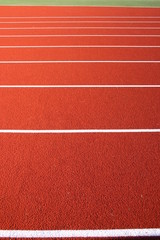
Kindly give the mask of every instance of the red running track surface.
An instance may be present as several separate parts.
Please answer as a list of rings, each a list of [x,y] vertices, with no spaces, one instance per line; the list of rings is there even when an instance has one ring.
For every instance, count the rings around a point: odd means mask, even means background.
[[[150,34],[155,35],[159,35],[160,33],[160,27],[156,28],[148,27],[140,27],[140,30],[135,27],[131,28],[131,27],[119,27],[114,29],[111,27],[105,29],[105,27],[96,27],[98,28],[86,27],[74,28],[70,27],[66,28],[67,27],[39,27],[39,26],[32,29],[32,27],[27,28],[27,27],[23,29],[24,28],[20,26],[20,27],[13,29],[8,28],[8,29],[0,27],[0,34],[1,36],[6,35],[31,35],[42,35],[40,34],[47,35],[62,35],[60,34],[69,35],[102,35],[100,34],[107,35],[118,35],[116,34],[123,35],[121,34],[126,35],[126,34],[133,35],[146,35],[150,36]],[[1,38],[0,42],[3,42]],[[72,39],[73,43],[74,45],[74,41]],[[152,44],[153,44],[151,40],[150,42]],[[107,44],[107,41],[103,42],[105,43],[106,42]],[[105,39],[107,39],[106,36]],[[95,41],[94,44],[96,43]]]
[[[43,49],[33,48],[27,49],[29,48],[23,49],[19,48],[11,49],[2,49],[4,48],[0,49],[0,61],[20,60],[24,61],[31,60],[39,61],[44,60],[48,60],[52,61],[57,60],[61,61],[62,60],[72,60],[77,61],[75,60],[88,61],[102,61],[109,60],[113,61],[120,60],[126,61],[130,60],[139,61],[158,61],[160,58],[160,51],[157,51],[157,48],[101,48],[53,48]]]
[[[160,72],[159,63],[140,63],[142,64],[134,63],[107,63],[109,64],[101,63],[62,63],[60,64],[0,64],[0,85],[13,85],[11,84],[19,85],[23,84],[24,85],[31,84],[35,85],[38,84],[42,85],[45,84],[62,85],[69,84],[67,85],[74,84],[76,85],[81,84],[125,84],[160,84],[159,76]]]
[[[56,21],[58,22],[50,21],[47,22],[43,21],[33,21],[23,22],[23,21],[18,23],[12,21],[4,23],[5,22],[0,22],[0,27],[3,28],[9,28],[13,27],[14,28],[18,28],[22,27],[24,28],[31,27],[35,28],[33,27],[133,27],[145,27],[156,28],[160,27],[160,21],[157,22],[155,21],[151,23],[147,22],[148,21],[143,21],[139,23],[138,21],[132,22],[125,21],[127,22],[121,21],[119,20],[114,22],[110,21],[105,21],[105,22],[90,20],[92,21],[86,22],[87,21],[81,22],[69,21],[65,20],[67,21]]]
[[[22,17],[27,16],[31,17],[35,16],[39,17],[40,16],[70,16],[123,16],[127,17],[126,16],[130,17],[135,16],[139,17],[140,16],[149,17],[147,16],[155,17],[159,17],[159,8],[135,8],[129,7],[125,8],[115,7],[71,7],[44,7],[40,7],[36,6],[36,7],[31,6],[26,7],[20,6],[22,7],[15,6],[11,6],[9,7],[5,6],[1,6],[0,11],[0,15],[4,17],[17,17],[15,16]]]
[[[160,98],[159,93],[160,90],[156,88],[144,89],[74,89],[0,89],[0,106],[2,117],[0,120],[1,129],[97,129],[117,129],[152,128],[160,128],[160,113],[159,102]]]
[[[68,135],[9,135],[1,134],[0,140],[1,146],[1,164],[0,173],[1,177],[0,186],[0,215],[4,217],[0,219],[1,229],[91,229],[138,228],[145,228],[160,227],[159,223],[160,213],[159,202],[160,196],[159,185],[160,177],[159,173],[160,169],[159,160],[159,144],[160,138],[159,134],[92,134],[88,135],[84,134]]]
[[[137,36],[133,35],[133,37],[128,36],[124,35],[120,36],[98,36],[90,37],[86,35],[84,36],[61,36],[63,37],[57,36],[45,36],[44,34],[36,36],[36,37],[32,35],[19,35],[15,34],[13,35],[1,35],[0,40],[1,47],[2,46],[24,46],[28,45],[30,46],[47,45],[51,46],[53,45],[57,46],[58,45],[107,45],[120,45],[125,46],[123,45],[144,46],[159,46],[160,39],[159,37],[151,36]]]
[[[134,229],[155,228],[160,231],[160,174],[160,165],[159,161],[160,151],[160,133],[110,133],[42,134],[38,133],[30,134],[2,133],[3,130],[8,130],[101,129],[160,129],[160,88],[156,85],[160,84],[160,73],[159,62],[133,63],[36,63],[11,64],[10,60],[83,60],[133,60],[160,61],[160,50],[159,29],[152,29],[160,26],[159,8],[134,8],[58,7],[0,7],[0,28],[10,28],[12,29],[0,29],[0,61],[8,61],[0,65],[0,155],[1,159],[0,170],[0,230],[89,230]],[[9,85],[22,85],[89,85],[110,84],[131,85],[145,85],[152,84],[156,87],[142,88],[59,88],[13,88]],[[26,48],[10,48],[18,45],[22,46],[95,45],[119,45],[123,48]],[[17,29],[13,28],[36,27],[72,27],[76,26],[89,27],[120,27],[124,29],[58,29],[54,30],[48,29],[35,30]],[[107,20],[103,16],[108,16],[107,21],[118,21],[113,23],[99,23]],[[125,45],[142,46],[138,48],[126,48]],[[64,21],[65,23],[45,23],[48,21]],[[66,23],[67,17],[73,19],[74,23]],[[54,34],[63,35],[69,34],[77,36],[54,36]],[[120,23],[119,21],[130,21],[131,23]],[[138,27],[149,29],[132,29]],[[92,23],[81,23],[88,20]],[[43,23],[34,23],[41,20]],[[98,36],[85,36],[94,34]],[[46,16],[50,18],[41,18]]]

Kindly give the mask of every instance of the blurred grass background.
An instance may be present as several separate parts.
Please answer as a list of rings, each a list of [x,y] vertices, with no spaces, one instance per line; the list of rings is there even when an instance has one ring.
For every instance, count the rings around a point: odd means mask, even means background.
[[[156,7],[160,7],[160,0],[0,0],[0,5],[55,5],[55,6],[59,5],[63,6],[64,5],[73,5],[84,6],[88,5],[93,6],[143,6],[148,7],[146,6]]]

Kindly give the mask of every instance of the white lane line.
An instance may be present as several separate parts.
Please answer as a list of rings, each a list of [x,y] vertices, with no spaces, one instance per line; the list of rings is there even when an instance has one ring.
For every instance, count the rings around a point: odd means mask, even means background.
[[[0,49],[21,48],[160,48],[160,46],[158,45],[149,46],[145,45],[147,46],[142,46],[126,45],[56,45],[58,46],[54,45],[45,45],[41,46],[43,45],[36,46],[38,45],[33,46],[35,45],[29,46],[30,45],[24,46],[9,46],[3,45],[5,46],[0,46]]]
[[[26,134],[30,133],[34,134],[32,133],[38,134],[36,133],[47,134],[45,133],[50,134],[67,133],[160,133],[160,129],[66,129],[60,130],[62,129],[52,130],[38,130],[40,129],[34,130],[27,130],[19,129],[21,130],[15,129],[0,129],[0,133],[21,133]]]
[[[25,61],[18,60],[12,60],[10,61],[0,61],[0,64],[41,64],[41,63],[45,64],[68,63],[160,63],[160,60],[156,61],[148,60],[149,61],[145,60],[127,60],[129,61],[123,60],[125,61],[119,60],[101,60],[103,61],[99,60],[95,61],[89,60],[47,60],[49,61],[43,60],[23,60]]]
[[[132,35],[126,34],[128,35],[122,34],[124,35],[120,34],[99,34],[101,35],[93,34],[81,34],[83,35],[79,34],[78,35],[72,34],[50,34],[44,35],[46,34],[42,35],[43,34],[35,35],[32,34],[28,35],[15,35],[9,34],[11,35],[0,35],[0,38],[40,38],[61,37],[149,37],[147,38],[152,37],[158,37],[159,39],[160,35],[148,35],[144,34],[142,35],[136,34]]]
[[[86,133],[160,133],[160,129],[66,129],[60,130],[62,129],[54,130],[39,130],[41,129],[33,130],[26,130],[20,129],[22,130],[14,129],[0,129],[0,133],[10,133],[17,134],[15,133],[30,134],[28,133],[33,134],[69,134]]]
[[[160,85],[147,85],[143,84],[145,85],[0,85],[0,88],[160,88]]]
[[[99,18],[104,18],[108,19],[109,18],[113,18],[118,19],[118,18],[122,19],[120,18],[133,19],[131,18],[136,19],[136,18],[139,19],[149,19],[151,18],[156,19],[160,19],[160,16],[116,16],[118,15],[114,16],[95,16],[91,15],[93,16],[12,16],[14,17],[10,16],[0,16],[0,19],[33,19],[31,18],[36,19],[51,19],[49,18],[57,19],[55,18],[60,19],[72,19],[77,18],[81,19],[86,18],[90,19]]]
[[[160,27],[103,27],[99,26],[95,27],[86,27],[82,26],[80,27],[0,27],[0,30],[45,30],[62,29],[112,29],[110,30],[117,29],[127,29],[127,30],[129,29],[134,30],[132,29],[137,30],[159,30],[160,28]]]
[[[100,230],[102,229],[96,230],[0,230],[0,237],[3,238],[81,238],[87,238],[94,237],[92,238],[107,237],[156,237],[160,236],[160,228],[148,228],[144,229],[120,229]]]
[[[38,23],[42,24],[59,23],[75,23],[73,24],[80,23],[115,23],[119,24],[123,23],[136,24],[138,23],[149,24],[147,23],[152,24],[152,23],[159,24],[160,22],[160,21],[104,21],[98,20],[100,21],[95,21],[91,20],[93,21],[4,21],[6,22],[1,21],[0,24],[40,24]]]

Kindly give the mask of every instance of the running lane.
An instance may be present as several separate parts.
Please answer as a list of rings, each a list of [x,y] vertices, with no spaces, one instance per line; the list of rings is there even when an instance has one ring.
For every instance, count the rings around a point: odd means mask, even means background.
[[[0,33],[1,37],[4,35],[33,35],[34,38],[34,35],[63,35],[61,34],[68,35],[115,35],[119,34],[120,35],[134,35],[148,35],[148,37],[151,35],[160,35],[160,27],[142,27],[138,28],[134,27],[107,27],[28,27],[22,28],[24,27],[18,27],[18,28],[11,26],[13,27],[5,28],[0,28]]]
[[[115,84],[135,84],[139,85],[144,84],[160,84],[160,77],[159,79],[160,72],[160,68],[158,63],[66,63],[61,63],[59,64],[0,64],[0,85],[31,85],[29,84],[38,85],[66,85],[78,85],[82,84],[85,85],[92,84],[90,85],[106,84],[110,85]]]
[[[71,60],[74,61],[78,60],[85,61],[98,61],[113,60],[111,61],[119,60],[123,60],[128,61],[132,60],[137,61],[156,61],[160,60],[160,53],[159,49],[153,48],[97,48],[57,48],[59,47],[53,48],[45,48],[44,47],[43,52],[41,48],[29,48],[25,47],[27,48],[0,48],[0,61],[8,61],[12,60],[27,61],[31,60],[38,61],[48,60],[52,61],[56,60],[63,61],[67,61]]]
[[[64,7],[48,6],[50,7],[44,6],[45,7],[31,6],[26,7],[20,6],[21,7],[15,6],[11,6],[9,7],[5,6],[1,6],[0,11],[0,16],[3,17],[17,17],[23,16],[21,17],[30,16],[30,17],[37,16],[68,16],[112,16],[116,16],[135,17],[135,16],[139,17],[149,17],[147,16],[155,17],[159,17],[159,8],[146,8],[118,7],[73,7],[67,6],[69,7]]]
[[[135,46],[139,45],[144,46],[152,45],[157,46],[160,44],[160,36],[156,35],[134,35],[136,34],[130,35],[106,35],[108,36],[102,35],[89,35],[91,36],[85,35],[81,35],[83,36],[77,35],[46,35],[42,34],[38,35],[34,35],[34,36],[29,34],[25,35],[10,35],[6,34],[8,35],[0,35],[0,45],[2,46],[13,45],[17,46],[22,45],[20,46],[28,45],[32,46],[43,45],[53,45],[57,46],[58,45],[123,45],[131,45]]]
[[[61,20],[59,21],[36,21],[20,22],[18,23],[17,21],[11,22],[12,21],[6,22],[0,22],[0,28],[9,28],[13,27],[17,28],[22,27],[26,28],[27,27],[70,27],[146,27],[155,28],[160,27],[160,21],[154,21],[150,23],[150,21],[119,21],[121,20],[113,21],[93,21],[95,20],[87,21],[77,21],[79,20],[73,21],[66,21],[68,20],[62,21]]]
[[[160,94],[160,88],[138,89],[79,89],[81,88],[73,89],[43,89],[0,89],[0,102],[1,116],[0,123],[1,129],[122,129],[128,129],[145,128],[156,129],[160,128],[160,110],[159,106]]]
[[[160,228],[160,206],[159,202],[160,196],[160,189],[159,185],[160,179],[160,168],[159,159],[160,151],[159,147],[160,135],[150,133],[146,134],[137,133],[133,134],[79,134],[71,135],[25,134],[0,134],[0,144],[1,158],[0,179],[0,216],[0,229],[28,229],[38,230],[81,229],[109,229]]]

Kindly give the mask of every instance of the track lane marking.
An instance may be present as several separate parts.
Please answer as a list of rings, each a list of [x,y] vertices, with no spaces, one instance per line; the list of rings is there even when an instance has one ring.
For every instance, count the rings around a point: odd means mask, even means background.
[[[159,39],[160,35],[132,35],[120,35],[114,34],[116,35],[111,34],[113,35],[102,34],[98,35],[92,34],[85,35],[85,34],[80,35],[79,33],[78,35],[72,34],[61,35],[63,34],[56,35],[58,34],[54,35],[55,34],[45,35],[46,34],[42,35],[14,35],[10,34],[12,35],[0,35],[0,38],[39,38],[39,37],[43,38],[46,37],[44,38],[51,37],[158,37]]]
[[[44,130],[36,129],[38,130],[29,129],[31,130],[21,129],[0,129],[0,133],[8,133],[19,134],[17,133],[26,134],[69,134],[86,133],[160,133],[160,129],[64,129],[62,130],[58,129]]]
[[[41,30],[54,29],[112,29],[110,30],[117,29],[128,29],[145,30],[159,30],[160,28],[160,27],[100,27],[102,26],[94,27],[85,27],[81,26],[83,27],[0,27],[0,30],[39,30],[43,29]]]
[[[156,24],[160,24],[160,21],[103,21],[99,20],[101,21],[4,21],[6,22],[1,21],[0,24],[33,24],[31,23],[37,24],[42,23],[40,24],[56,23],[75,23],[73,24],[78,23],[115,23],[119,24],[124,23],[134,24],[141,23],[145,24],[149,23],[150,24],[154,23]]]
[[[41,19],[39,18],[46,19],[51,18],[55,19],[57,18],[61,19],[66,18],[64,19],[80,18],[80,19],[85,18],[90,18],[88,19],[97,18],[117,18],[115,19],[119,18],[121,19],[122,18],[126,18],[126,19],[130,18],[131,20],[131,18],[135,19],[133,18],[142,19],[140,18],[146,19],[144,18],[148,19],[151,18],[156,19],[160,19],[160,17],[158,16],[116,16],[118,15],[114,16],[95,16],[91,15],[93,16],[12,16],[14,17],[10,16],[0,16],[0,19],[33,19],[31,18],[36,19]]]
[[[35,45],[29,46],[31,45],[23,46],[17,46],[13,45],[11,46],[7,46],[3,45],[5,46],[0,46],[0,49],[21,48],[160,48],[160,46],[159,45],[155,46],[157,45],[149,46],[141,46],[127,45],[129,46],[125,45],[42,45],[44,46],[40,45],[37,45],[33,46]]]
[[[125,61],[119,60],[102,60],[104,61],[99,60],[95,61],[89,60],[84,61],[82,60],[53,60],[54,61],[50,60],[47,61],[43,60],[28,60],[24,61],[16,60],[14,60],[9,61],[0,61],[0,64],[41,64],[41,63],[45,64],[64,63],[160,63],[160,60],[156,61],[148,60],[149,61],[143,60],[145,61],[141,60],[143,61],[135,60],[136,61],[132,60],[131,61],[129,60],[127,61],[123,60]]]
[[[83,237],[87,238],[92,237],[147,237],[155,237],[160,236],[160,228],[148,228],[144,229],[120,229],[100,230],[102,229],[96,230],[0,230],[0,237],[5,238],[76,238]]]
[[[160,88],[160,85],[0,85],[0,88]]]

